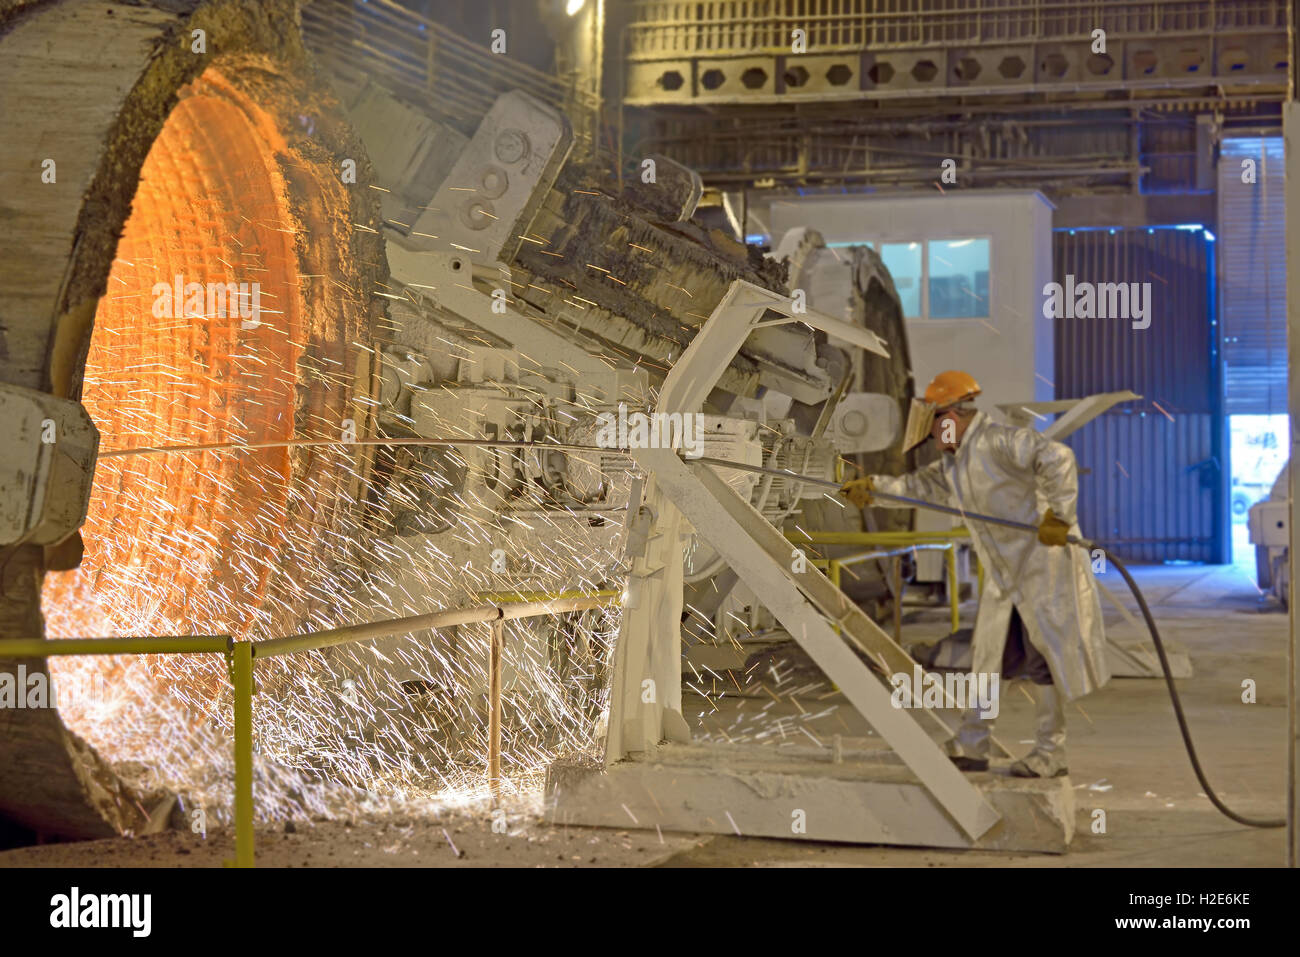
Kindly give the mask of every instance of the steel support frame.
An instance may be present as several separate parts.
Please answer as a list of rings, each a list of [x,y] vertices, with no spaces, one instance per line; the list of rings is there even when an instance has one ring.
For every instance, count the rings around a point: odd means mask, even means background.
[[[791,567],[783,566],[753,536],[767,521],[707,467],[691,468],[672,449],[650,448],[630,452],[649,475],[643,505],[653,516],[652,532],[644,554],[634,557],[616,656],[605,761],[608,765],[630,754],[650,751],[662,740],[689,741],[689,731],[681,715],[680,622],[682,607],[682,542],[688,521],[730,564],[878,732],[973,842],[1000,821],[1000,816],[974,785],[956,769],[910,711],[894,707],[891,695],[800,589]],[[774,311],[781,318],[766,321],[799,321],[881,354],[885,345],[868,331],[813,311],[797,312],[790,298],[737,280],[664,382],[657,412],[698,412],[714,383],[750,333]],[[811,567],[800,574],[828,582]]]

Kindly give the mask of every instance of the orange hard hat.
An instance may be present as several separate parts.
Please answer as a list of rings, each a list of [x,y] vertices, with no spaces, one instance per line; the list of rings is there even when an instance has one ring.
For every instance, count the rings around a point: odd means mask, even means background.
[[[944,409],[968,400],[980,394],[981,390],[975,379],[967,373],[956,370],[950,370],[937,374],[927,387],[924,394],[924,400],[938,409]]]

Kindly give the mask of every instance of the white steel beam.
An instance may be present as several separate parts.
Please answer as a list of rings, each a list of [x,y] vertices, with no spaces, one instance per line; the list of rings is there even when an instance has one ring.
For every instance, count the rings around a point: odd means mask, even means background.
[[[830,622],[809,601],[795,584],[789,563],[782,564],[757,545],[753,531],[759,526],[771,527],[764,518],[705,465],[695,472],[670,449],[643,449],[634,453],[639,463],[648,468],[661,489],[697,531],[725,560],[901,759],[972,840],[978,838],[999,821],[1001,817],[923,729],[910,709],[895,707],[890,692],[832,628]],[[800,577],[819,577],[821,573],[812,567]]]

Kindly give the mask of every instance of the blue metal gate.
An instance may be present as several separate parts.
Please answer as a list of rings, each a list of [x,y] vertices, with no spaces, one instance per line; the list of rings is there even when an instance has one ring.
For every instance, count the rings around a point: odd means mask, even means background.
[[[1057,283],[1133,283],[1150,283],[1150,325],[1136,329],[1132,318],[1058,318],[1055,323],[1056,396],[1069,399],[1099,392],[1131,389],[1145,398],[1106,413],[1068,438],[1081,470],[1079,512],[1083,533],[1114,548],[1118,555],[1137,561],[1185,560],[1216,563],[1228,561],[1226,475],[1222,384],[1214,303],[1214,236],[1198,225],[1162,228],[1065,230],[1054,231],[1054,278]]]

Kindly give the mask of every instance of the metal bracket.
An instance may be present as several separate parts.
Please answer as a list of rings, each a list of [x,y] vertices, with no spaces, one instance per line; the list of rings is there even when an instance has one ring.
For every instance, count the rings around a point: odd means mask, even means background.
[[[1043,429],[1041,434],[1056,441],[1060,441],[1116,405],[1125,402],[1139,400],[1143,397],[1128,390],[1094,394],[1083,398],[1033,402],[1000,404],[996,407],[1006,415],[1013,425],[1029,428],[1033,418],[1063,412],[1060,418]]]

